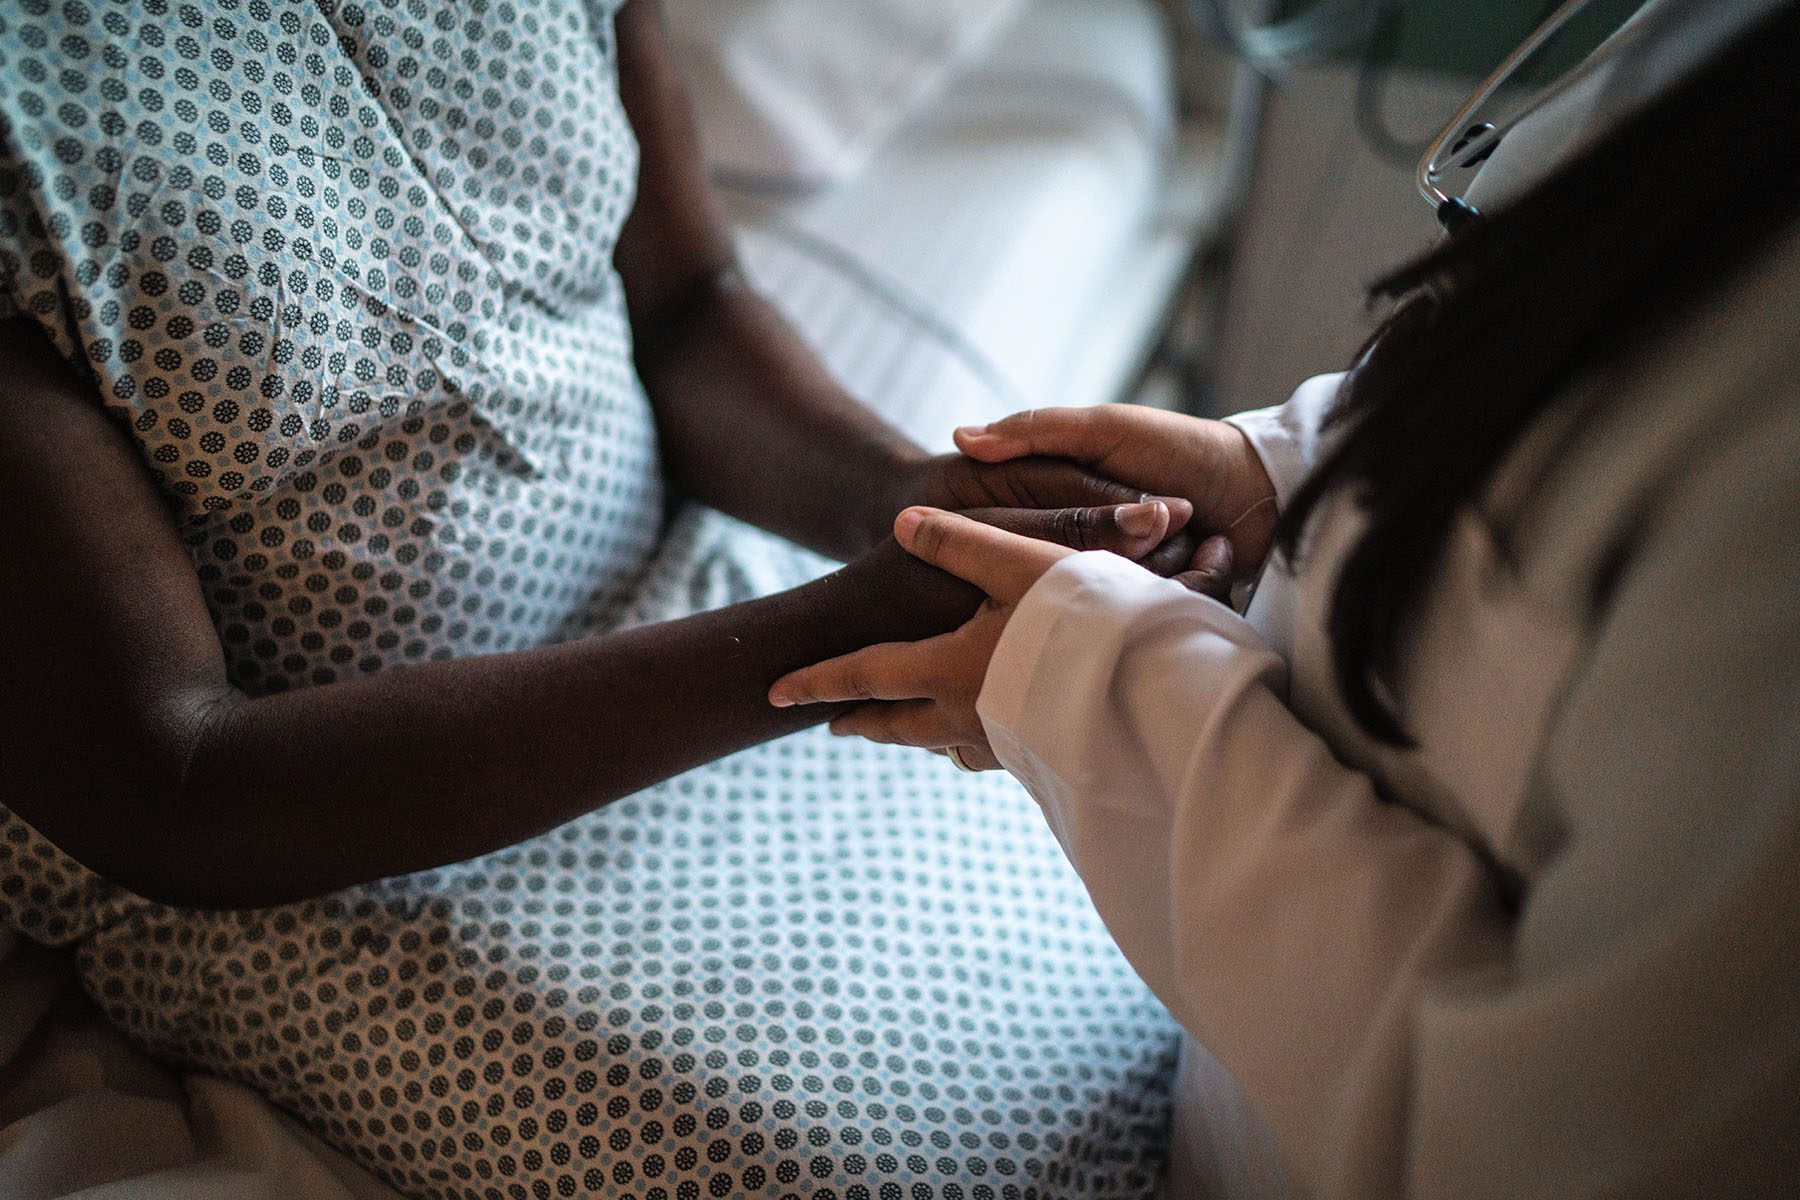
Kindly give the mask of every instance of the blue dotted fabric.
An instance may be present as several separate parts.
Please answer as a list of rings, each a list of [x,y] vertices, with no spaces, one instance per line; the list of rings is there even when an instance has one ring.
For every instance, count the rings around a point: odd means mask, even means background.
[[[527,647],[682,615],[790,586],[824,569],[818,558],[706,511],[668,506],[611,252],[633,197],[637,155],[613,80],[612,4],[557,1],[17,0],[0,11],[0,268],[8,310],[34,319],[93,379],[99,401],[131,430],[188,544],[235,683],[253,695],[319,685],[441,658]],[[250,1082],[403,1190],[425,1198],[796,1196],[894,1200],[1144,1196],[1160,1169],[1174,1028],[1114,949],[1028,797],[1003,776],[961,777],[935,757],[808,733],[732,756],[494,856],[301,904],[237,915],[171,911],[110,887],[0,808],[0,918],[39,941],[75,944],[85,983],[113,1020],[162,1057]]]

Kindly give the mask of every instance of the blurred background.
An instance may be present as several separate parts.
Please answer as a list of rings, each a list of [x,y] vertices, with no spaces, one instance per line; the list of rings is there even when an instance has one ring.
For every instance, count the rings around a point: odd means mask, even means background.
[[[1288,12],[1215,0],[666,0],[715,175],[726,195],[749,271],[850,386],[927,444],[944,449],[952,426],[1030,406],[1132,400],[1212,415],[1278,403],[1306,376],[1345,366],[1375,321],[1361,299],[1368,280],[1431,244],[1438,227],[1411,181],[1419,155],[1473,85],[1555,6],[1544,1],[1328,0]],[[1309,13],[1330,27],[1325,50],[1248,66],[1232,48],[1232,29]],[[1532,86],[1599,42],[1640,5],[1638,0],[1595,0],[1547,49],[1520,86]]]

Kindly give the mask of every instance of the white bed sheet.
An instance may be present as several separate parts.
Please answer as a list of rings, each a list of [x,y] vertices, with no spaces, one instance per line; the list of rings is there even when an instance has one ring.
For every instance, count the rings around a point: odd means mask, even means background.
[[[1057,398],[1118,263],[1152,232],[1176,122],[1168,31],[1150,0],[1037,0],[986,60],[953,83],[928,113],[900,132],[850,185],[801,199],[727,193],[748,271],[852,390],[929,447],[947,449],[952,426]]]
[[[0,932],[0,1196],[8,1200],[403,1200],[398,1194],[242,1086],[202,1075],[177,1073],[151,1060],[108,1025],[74,980],[69,957]]]

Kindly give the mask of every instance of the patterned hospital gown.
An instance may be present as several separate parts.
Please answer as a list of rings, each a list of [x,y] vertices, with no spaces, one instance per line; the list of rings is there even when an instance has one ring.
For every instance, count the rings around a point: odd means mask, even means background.
[[[93,379],[100,403],[131,430],[185,537],[236,686],[256,695],[449,657],[522,648],[685,614],[797,583],[823,569],[820,559],[666,496],[610,251],[635,193],[636,149],[615,87],[610,0],[12,0],[0,9],[0,261],[8,309],[35,320]],[[249,1082],[405,1192],[424,1197],[1122,1197],[1146,1194],[1160,1165],[1173,1028],[1113,948],[1026,795],[1002,776],[960,777],[937,758],[812,733],[741,753],[486,858],[267,910],[213,914],[170,910],[107,885],[0,808],[0,917],[40,942],[75,945],[84,983],[113,1020],[161,1057]]]

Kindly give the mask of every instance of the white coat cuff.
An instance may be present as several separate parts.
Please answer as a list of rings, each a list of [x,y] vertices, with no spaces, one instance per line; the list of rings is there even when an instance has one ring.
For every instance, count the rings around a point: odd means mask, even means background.
[[[1076,781],[1063,778],[1069,764],[1053,764],[1056,747],[1097,719],[1096,707],[1106,704],[1107,696],[1093,694],[1097,682],[1112,677],[1121,645],[1133,624],[1153,611],[1178,607],[1180,619],[1244,649],[1266,649],[1265,643],[1249,623],[1228,608],[1107,551],[1091,551],[1065,557],[1041,577],[1019,602],[991,657],[976,707],[995,756],[1043,802]],[[1056,812],[1047,812],[1060,839],[1062,835]]]
[[[1301,385],[1284,405],[1242,413],[1225,418],[1225,422],[1245,433],[1275,488],[1280,507],[1285,510],[1291,498],[1319,458],[1322,428],[1345,377],[1341,373],[1314,377]]]

